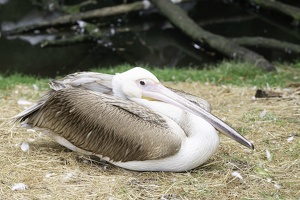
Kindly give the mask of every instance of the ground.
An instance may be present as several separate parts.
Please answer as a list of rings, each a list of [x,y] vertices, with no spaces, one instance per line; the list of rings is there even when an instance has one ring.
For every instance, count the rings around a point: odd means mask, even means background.
[[[155,172],[133,172],[102,163],[92,162],[90,158],[76,154],[57,144],[46,136],[29,130],[17,128],[4,123],[0,126],[1,154],[0,161],[1,165],[0,182],[0,199],[300,199],[300,91],[297,87],[284,88],[270,88],[283,94],[283,97],[267,98],[254,98],[256,88],[216,85],[193,82],[194,83],[166,83],[166,85],[192,93],[207,99],[211,104],[215,115],[227,122],[255,144],[254,152],[221,135],[221,142],[220,147],[216,154],[203,165],[193,170],[183,173]],[[0,100],[1,105],[0,112],[0,124],[24,109],[23,103],[17,100],[24,99],[34,103],[45,91],[39,91],[34,87],[20,85],[10,91],[4,91]],[[16,183],[23,183],[27,186],[25,190],[13,190]],[[21,148],[23,142],[28,142],[30,149],[24,152]]]

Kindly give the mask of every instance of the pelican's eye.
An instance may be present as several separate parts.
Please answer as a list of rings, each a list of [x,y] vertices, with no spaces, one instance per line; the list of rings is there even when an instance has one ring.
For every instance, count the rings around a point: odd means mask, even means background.
[[[143,86],[146,85],[145,81],[141,80],[140,79],[139,84]]]
[[[144,89],[148,89],[152,87],[152,86],[156,84],[153,80],[149,79],[140,79],[136,81],[137,86],[143,89],[144,91]]]

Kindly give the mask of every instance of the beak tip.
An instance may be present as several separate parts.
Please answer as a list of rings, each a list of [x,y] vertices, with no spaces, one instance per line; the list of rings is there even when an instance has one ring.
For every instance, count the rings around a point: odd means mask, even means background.
[[[249,149],[250,147],[253,151],[255,149],[254,144],[250,142],[249,145]]]

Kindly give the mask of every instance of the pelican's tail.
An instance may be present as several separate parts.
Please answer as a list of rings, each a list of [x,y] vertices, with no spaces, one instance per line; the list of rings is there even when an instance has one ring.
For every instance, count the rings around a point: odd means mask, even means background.
[[[49,98],[54,91],[52,90],[48,92],[37,102],[37,103],[30,107],[18,114],[13,117],[12,118],[12,122],[15,123],[21,123],[21,127],[23,125],[22,121],[23,122],[34,113],[40,109],[45,103]],[[24,123],[25,124],[26,122]]]

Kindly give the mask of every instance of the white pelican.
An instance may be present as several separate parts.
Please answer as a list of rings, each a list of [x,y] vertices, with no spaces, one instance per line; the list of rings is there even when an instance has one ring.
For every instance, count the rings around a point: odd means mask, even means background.
[[[62,145],[74,151],[87,155],[95,155],[114,165],[131,170],[142,171],[170,171],[179,172],[192,169],[204,163],[215,153],[219,145],[219,139],[216,129],[243,145],[253,149],[253,145],[223,121],[210,113],[210,106],[206,101],[190,94],[166,88],[159,81],[153,74],[142,68],[137,67],[119,74],[112,75],[89,72],[76,73],[59,80],[50,82],[51,90],[34,105],[14,117],[15,122],[21,122],[23,126],[35,128],[44,132]]]

